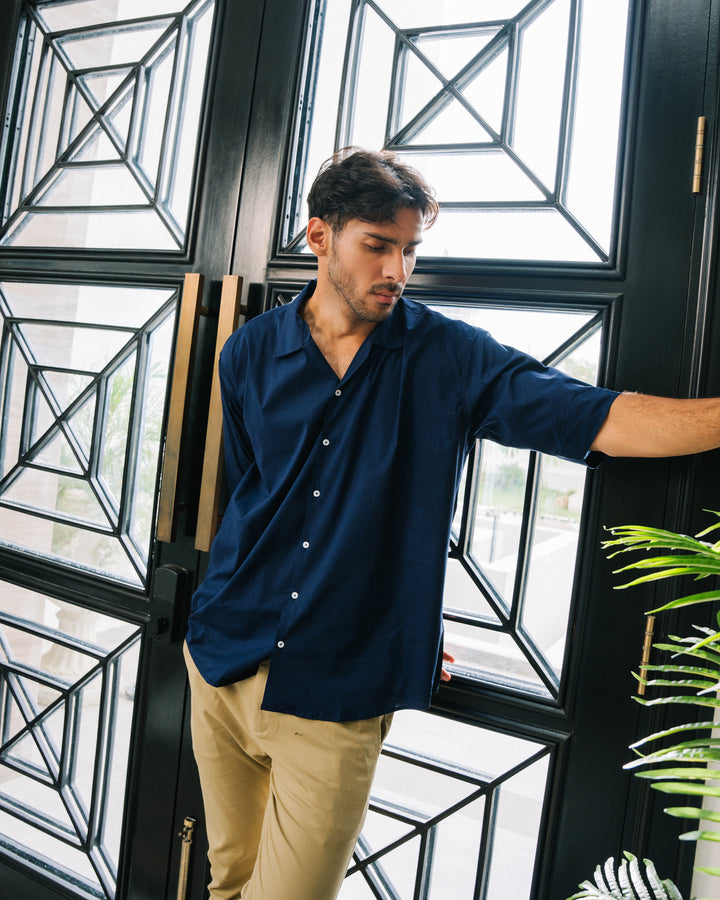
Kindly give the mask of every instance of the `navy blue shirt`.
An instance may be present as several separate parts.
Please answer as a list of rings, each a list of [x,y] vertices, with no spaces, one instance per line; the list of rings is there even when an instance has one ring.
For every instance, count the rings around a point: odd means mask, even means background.
[[[487,333],[402,297],[387,320],[377,325],[359,349],[344,377],[339,380],[317,347],[299,311],[315,287],[312,281],[293,302],[249,321],[229,338],[220,356],[229,503],[211,550],[207,575],[194,596],[188,636],[189,651],[205,680],[224,686],[253,674],[262,660],[271,660],[263,708],[310,718],[345,720],[371,717],[402,708],[427,708],[439,675],[442,645],[442,593],[454,503],[465,457],[478,437],[583,462],[616,394],[575,380],[493,340]]]

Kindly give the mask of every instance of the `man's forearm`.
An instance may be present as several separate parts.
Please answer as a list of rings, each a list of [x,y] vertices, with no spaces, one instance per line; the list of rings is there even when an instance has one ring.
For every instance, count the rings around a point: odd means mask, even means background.
[[[720,447],[720,398],[678,400],[624,392],[616,398],[592,445],[592,449],[613,456],[642,457],[667,457],[692,454]]]

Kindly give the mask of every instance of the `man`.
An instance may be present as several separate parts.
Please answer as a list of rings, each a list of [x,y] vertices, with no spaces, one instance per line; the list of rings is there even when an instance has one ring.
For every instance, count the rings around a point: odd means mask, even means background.
[[[394,709],[427,707],[439,679],[449,677],[442,669],[442,588],[453,506],[464,459],[478,436],[583,462],[594,451],[611,455],[654,456],[697,452],[720,444],[720,401],[677,401],[621,394],[580,383],[492,340],[484,331],[453,321],[402,297],[423,232],[437,216],[437,205],[421,176],[389,154],[343,150],[324,166],[310,191],[307,244],[318,260],[318,275],[292,303],[252,320],[231,337],[220,356],[229,504],[211,553],[208,575],[195,595],[186,651],[192,690],[192,729],[205,806],[214,900],[330,900],[337,895],[366,811],[375,765]]]

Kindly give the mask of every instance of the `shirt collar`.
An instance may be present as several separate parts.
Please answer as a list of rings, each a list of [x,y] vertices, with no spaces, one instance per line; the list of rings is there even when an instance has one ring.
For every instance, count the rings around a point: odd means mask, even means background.
[[[307,326],[301,316],[300,311],[305,301],[313,294],[317,281],[313,278],[284,310],[284,314],[279,326],[274,357],[279,358],[289,355],[301,349],[303,345]],[[370,335],[370,342],[389,349],[402,347],[405,325],[404,299],[400,297],[390,317],[377,325]]]

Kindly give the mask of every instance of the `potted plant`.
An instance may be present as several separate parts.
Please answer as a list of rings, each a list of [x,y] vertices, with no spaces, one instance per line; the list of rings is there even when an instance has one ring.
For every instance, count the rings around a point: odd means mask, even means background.
[[[671,805],[664,811],[677,818],[698,821],[705,824],[681,835],[680,840],[720,842],[719,813],[701,807],[704,798],[720,798],[720,740],[712,731],[720,725],[720,716],[714,715],[720,708],[720,630],[696,625],[689,636],[670,635],[665,642],[653,645],[670,655],[663,662],[646,666],[635,676],[642,688],[635,700],[644,706],[679,705],[688,711],[685,722],[643,738],[631,746],[637,757],[625,766],[640,778],[650,779],[652,788],[671,796],[697,798],[697,805]],[[651,615],[699,604],[716,604],[715,619],[720,629],[720,589],[715,581],[720,574],[720,540],[714,543],[704,539],[720,529],[720,513],[714,512],[718,520],[694,537],[643,526],[621,526],[608,529],[612,538],[603,544],[611,559],[631,553],[642,554],[616,570],[616,574],[634,573],[635,577],[618,587],[624,589],[665,579],[687,577],[696,582],[712,580],[705,590],[695,590],[646,613]],[[683,900],[672,882],[660,882],[651,863],[645,860],[647,880],[655,894],[648,893],[648,886],[641,886],[639,863],[627,853],[612,883],[607,879],[615,867],[612,859],[596,871],[596,886],[586,881],[581,886],[586,893],[575,894],[574,898],[615,898],[649,900],[668,897]],[[720,877],[720,867],[700,867],[700,871]],[[663,690],[659,695],[648,698],[643,696],[646,688]],[[597,882],[598,873],[605,875]]]

